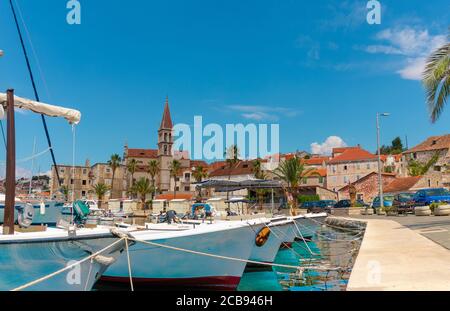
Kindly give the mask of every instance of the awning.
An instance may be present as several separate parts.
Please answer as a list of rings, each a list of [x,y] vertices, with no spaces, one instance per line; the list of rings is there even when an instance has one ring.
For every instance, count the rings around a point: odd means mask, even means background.
[[[18,108],[31,111],[37,113],[52,117],[64,117],[69,123],[74,124],[78,124],[81,119],[81,115],[80,111],[51,105],[15,96],[14,95],[14,107]],[[7,100],[7,94],[3,93],[0,93],[0,104],[4,106]]]
[[[235,181],[223,180],[209,180],[198,183],[196,182],[197,188],[214,188],[216,192],[229,192],[241,190],[246,189],[252,190],[257,189],[280,189],[283,187],[279,181],[271,180],[265,180],[251,179],[253,180],[238,181],[240,182]]]

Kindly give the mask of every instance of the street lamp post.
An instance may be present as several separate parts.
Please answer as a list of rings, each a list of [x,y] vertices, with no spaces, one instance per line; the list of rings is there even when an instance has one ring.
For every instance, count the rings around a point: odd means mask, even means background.
[[[378,173],[379,191],[380,207],[380,211],[385,208],[384,207],[383,184],[382,183],[382,165],[381,156],[380,135],[380,116],[385,117],[389,116],[391,114],[389,113],[377,113],[376,121],[377,131],[377,140],[378,160]]]

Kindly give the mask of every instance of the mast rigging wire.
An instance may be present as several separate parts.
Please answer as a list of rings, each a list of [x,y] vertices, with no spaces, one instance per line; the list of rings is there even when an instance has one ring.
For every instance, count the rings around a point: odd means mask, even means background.
[[[29,59],[24,42],[16,14],[12,0],[9,0],[10,5],[13,15],[15,23],[18,33],[22,48],[25,59],[32,84],[36,101],[40,102],[40,100],[34,78]],[[57,174],[58,185],[60,185],[60,178],[55,156],[52,145],[47,125],[45,116],[41,114],[41,118],[44,129],[46,135],[47,141],[51,154],[53,164],[55,168],[56,176]]]

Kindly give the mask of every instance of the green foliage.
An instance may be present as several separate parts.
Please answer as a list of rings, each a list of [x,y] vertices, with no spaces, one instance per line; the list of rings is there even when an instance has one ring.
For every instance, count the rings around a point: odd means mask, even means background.
[[[320,201],[320,199],[319,195],[299,195],[298,198],[298,202],[301,204],[307,202],[313,202]]]
[[[430,168],[434,165],[435,165],[439,158],[439,153],[435,153],[431,159],[428,162],[424,163],[421,162],[416,160],[410,160],[408,164],[408,170],[410,175],[413,176],[421,176],[427,173]]]
[[[399,154],[405,151],[404,146],[403,148],[403,143],[400,137],[397,137],[392,141],[391,146],[384,146],[386,145],[381,146],[380,150],[381,154],[386,155],[394,154]]]
[[[95,185],[94,184],[93,189],[97,196],[98,200],[100,200],[101,201],[105,195],[109,190],[109,188],[106,184],[102,183],[99,183]]]
[[[435,202],[431,204],[430,207],[431,210],[434,214],[434,210],[440,206],[447,205],[447,203],[438,202],[440,203]]]
[[[431,122],[436,122],[442,113],[445,105],[447,102],[450,91],[450,43],[446,43],[435,51],[429,56],[423,76],[423,82],[427,95],[427,102],[430,114]]]

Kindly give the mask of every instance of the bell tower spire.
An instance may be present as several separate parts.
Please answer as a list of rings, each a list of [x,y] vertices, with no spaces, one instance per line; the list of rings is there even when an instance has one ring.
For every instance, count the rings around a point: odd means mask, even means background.
[[[158,157],[160,165],[159,187],[161,191],[169,191],[170,185],[170,164],[173,159],[173,123],[171,117],[169,105],[169,101],[168,96],[166,98],[164,110],[160,127],[158,131]]]

